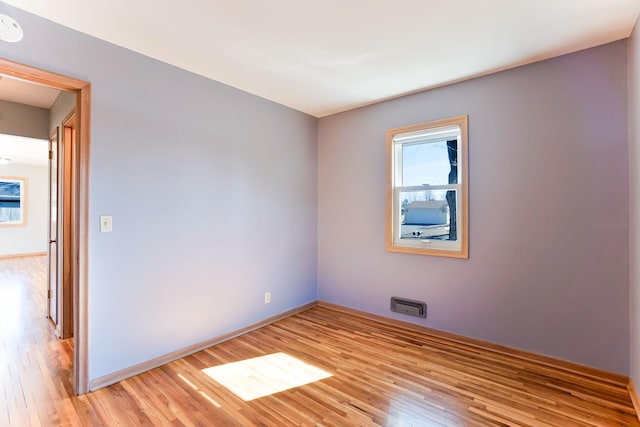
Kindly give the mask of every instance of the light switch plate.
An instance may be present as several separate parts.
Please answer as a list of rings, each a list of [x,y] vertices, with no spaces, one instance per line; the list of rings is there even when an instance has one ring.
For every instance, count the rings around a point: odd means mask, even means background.
[[[100,216],[100,231],[103,232],[112,232],[112,216]]]

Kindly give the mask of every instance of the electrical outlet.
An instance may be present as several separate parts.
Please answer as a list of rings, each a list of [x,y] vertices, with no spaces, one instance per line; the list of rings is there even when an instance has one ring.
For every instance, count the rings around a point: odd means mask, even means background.
[[[269,292],[265,292],[264,298],[264,302],[265,304],[269,304],[271,300],[271,293]]]

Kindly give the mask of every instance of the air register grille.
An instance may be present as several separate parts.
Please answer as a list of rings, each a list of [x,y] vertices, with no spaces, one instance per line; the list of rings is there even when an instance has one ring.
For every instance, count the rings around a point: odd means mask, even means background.
[[[391,297],[390,307],[392,312],[396,312],[405,314],[417,317],[426,318],[427,312],[427,307],[425,302],[403,298],[397,297]]]

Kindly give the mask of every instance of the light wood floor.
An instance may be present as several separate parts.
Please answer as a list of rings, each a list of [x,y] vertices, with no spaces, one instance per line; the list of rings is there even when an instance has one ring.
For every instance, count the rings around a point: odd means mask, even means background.
[[[473,347],[320,307],[315,308],[104,389],[74,398],[71,387],[72,342],[55,340],[44,317],[45,258],[0,260],[0,426],[58,425],[181,426],[290,426],[441,426],[635,426],[639,425],[625,386],[614,381],[604,381],[512,357],[481,351]],[[226,364],[282,352],[331,375],[324,379],[248,401],[243,400],[202,371],[208,368],[234,368]],[[267,393],[272,385],[286,386],[278,375],[279,370],[285,370],[284,379],[299,379],[309,374],[308,369],[263,358],[250,375],[246,369],[230,379],[232,386],[247,386],[249,391]]]

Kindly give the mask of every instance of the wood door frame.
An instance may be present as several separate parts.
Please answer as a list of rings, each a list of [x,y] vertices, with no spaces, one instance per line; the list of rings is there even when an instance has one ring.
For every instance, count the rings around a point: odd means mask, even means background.
[[[62,119],[62,125],[60,150],[62,170],[62,180],[60,190],[60,200],[62,207],[59,219],[62,223],[62,243],[57,246],[61,258],[62,274],[59,296],[59,310],[60,337],[65,339],[73,336],[73,323],[74,318],[73,305],[74,285],[75,279],[73,265],[75,243],[71,233],[74,222],[73,216],[67,214],[76,210],[77,206],[77,186],[74,182],[77,163],[76,128],[77,116],[75,107]]]
[[[60,90],[76,93],[76,131],[77,145],[75,179],[77,205],[70,213],[72,221],[72,240],[75,244],[73,249],[75,262],[73,266],[74,287],[74,361],[73,365],[74,389],[77,394],[88,393],[88,241],[89,219],[89,175],[91,92],[91,87],[90,83],[70,77],[0,58],[0,73],[5,75],[32,82]]]
[[[59,165],[60,131],[60,127],[56,126],[50,133],[49,138],[49,148],[48,183],[48,200],[47,211],[49,212],[48,231],[47,262],[48,266],[47,271],[48,282],[47,291],[47,316],[55,330],[57,330],[59,309],[57,304],[58,296],[58,285],[59,281],[58,277],[60,272],[58,258],[59,211],[58,206],[59,200],[58,181]],[[51,217],[52,217],[51,207],[52,203],[52,186],[53,166],[54,162],[56,166],[56,216],[55,239],[52,238],[53,234]],[[55,273],[56,279],[53,287],[52,285],[51,274],[51,267],[52,261],[51,257],[52,241],[56,241]],[[55,320],[52,316],[52,312],[51,308],[52,304],[52,288],[55,287],[55,297],[56,301],[55,306]],[[52,155],[55,143],[56,157],[55,162]]]

